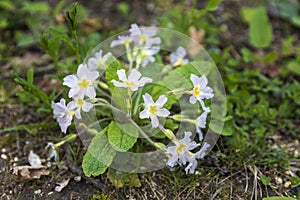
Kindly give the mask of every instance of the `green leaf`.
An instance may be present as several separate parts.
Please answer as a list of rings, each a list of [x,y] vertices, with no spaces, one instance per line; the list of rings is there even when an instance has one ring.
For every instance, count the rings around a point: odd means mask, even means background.
[[[85,175],[89,177],[92,176],[97,176],[104,173],[108,167],[108,166],[105,165],[97,159],[89,152],[87,152],[84,156],[83,158],[82,167]]]
[[[75,47],[76,48],[73,43],[72,39],[65,33],[63,33],[51,28],[50,28],[46,31],[53,37],[57,39],[55,40],[60,40],[64,41],[67,45],[73,49],[73,51],[75,51]]]
[[[216,10],[219,3],[223,1],[221,0],[209,0],[209,2],[207,4],[205,9],[209,11],[215,11]]]
[[[27,71],[27,81],[31,84],[33,84],[34,76],[34,70],[35,69],[31,68]]]
[[[129,12],[129,8],[130,10],[128,3],[124,2],[121,2],[116,5],[116,9],[125,16],[128,16]]]
[[[270,177],[262,176],[260,177],[263,184],[264,185],[266,186],[270,183],[271,179]]]
[[[88,148],[87,152],[83,158],[82,167],[85,175],[89,177],[92,176],[97,176],[104,173],[109,165],[111,164],[116,153],[109,143],[105,134],[107,130],[107,128],[96,134],[96,135],[92,140]]]
[[[292,187],[296,187],[300,185],[300,179],[296,177],[291,177],[291,180],[290,178],[292,185]]]
[[[50,9],[49,5],[47,4],[49,3],[43,2],[26,2],[25,6],[20,10],[22,11],[36,13],[47,13]]]
[[[0,1],[0,8],[3,8],[4,10],[11,11],[15,10],[15,6],[13,2],[8,0],[4,0]]]
[[[70,27],[72,31],[75,31],[77,26],[77,22],[76,17],[77,13],[78,3],[74,3],[71,8],[71,9],[66,11],[66,17]]]
[[[264,200],[297,200],[295,198],[287,197],[282,197],[276,196],[278,197],[266,197],[262,199]]]
[[[241,9],[241,13],[245,21],[249,24],[250,28],[249,37],[250,35],[250,40],[253,45],[258,48],[264,48],[269,46],[271,42],[272,38],[272,27],[269,21],[268,14],[267,16],[266,8],[262,6],[258,6],[260,7],[252,8],[247,8],[245,7]]]
[[[16,82],[21,85],[24,90],[29,92],[33,95],[39,99],[48,107],[50,107],[50,100],[47,94],[40,89],[38,87],[31,83],[20,77],[15,73],[13,73],[14,78],[15,82]]]
[[[298,75],[300,75],[300,64],[296,61],[290,61],[288,64],[288,69],[292,72]]]
[[[53,124],[49,123],[51,124],[47,123],[32,123],[34,124],[17,125],[12,127],[6,128],[0,130],[0,133],[12,131],[19,131],[24,130],[28,132],[29,134],[33,134],[33,135],[37,134],[39,129],[42,128],[49,128],[49,126]]]
[[[115,87],[111,82],[113,80],[119,80],[117,73],[117,70],[124,69],[125,69],[125,66],[114,57],[112,56],[110,56],[107,61],[108,65],[106,69],[106,78],[107,82],[112,92]]]
[[[129,173],[117,171],[113,169],[109,169],[108,174],[107,174],[109,179],[112,183],[115,186],[119,188],[124,187],[122,186],[136,187],[140,187],[141,185],[140,179],[139,179],[138,175],[133,173]]]
[[[108,125],[107,135],[110,143],[114,148],[116,150],[121,152],[125,152],[131,148],[136,142],[137,141],[138,131],[134,126],[134,125],[130,123],[124,124],[116,124],[115,122],[111,122],[109,126]],[[125,131],[131,131],[130,134],[123,132]],[[121,129],[122,127],[122,131]]]

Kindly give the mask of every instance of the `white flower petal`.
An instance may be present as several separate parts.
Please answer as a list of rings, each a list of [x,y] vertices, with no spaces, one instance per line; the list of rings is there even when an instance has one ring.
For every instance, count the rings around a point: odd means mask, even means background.
[[[198,134],[199,141],[202,141],[203,139],[203,134],[202,130],[198,127],[197,127],[196,131]]]
[[[124,69],[120,69],[122,70],[117,70],[117,74],[119,79],[120,80],[124,82],[127,81],[126,74]]]
[[[184,49],[181,45],[180,47],[178,47],[176,51],[177,55],[181,57],[182,59],[186,54],[186,52],[185,47]]]
[[[152,127],[155,128],[157,128],[159,126],[159,122],[158,117],[154,115],[155,116],[150,115]]]
[[[65,85],[69,87],[73,87],[77,85],[77,82],[80,80],[76,77],[78,76],[73,75],[70,75],[66,76],[63,80],[63,82],[64,80],[63,85]]]
[[[88,68],[90,71],[94,71],[97,70],[97,59],[93,57],[91,58],[89,58],[88,61]]]
[[[89,73],[90,71],[88,69],[86,64],[80,64],[77,70],[77,75],[81,80],[84,76],[85,78]]]
[[[95,71],[91,71],[93,72],[88,72],[86,77],[91,83],[90,84],[94,81],[99,77],[99,72]]]
[[[95,98],[96,97],[96,93],[94,88],[93,87],[89,87],[86,91],[86,96],[88,96],[90,98]]]
[[[136,85],[134,86],[130,86],[130,90],[133,91],[137,91],[139,87],[140,86]]]
[[[139,117],[142,119],[149,118],[149,116],[150,116],[148,112],[147,113],[148,108],[147,107],[142,111],[140,112]]]
[[[206,87],[208,83],[208,81],[205,75],[202,75],[199,79],[199,83],[197,84],[201,87],[199,88],[202,89]]]
[[[144,102],[146,107],[150,104],[154,104],[152,97],[152,96],[147,93],[146,92],[143,96]]]
[[[92,107],[93,107],[93,104],[89,102],[85,102],[82,107],[82,110],[85,112],[89,112]]]
[[[134,69],[132,69],[128,77],[128,80],[131,81],[137,82],[141,76],[141,74],[138,70]]]
[[[191,104],[195,104],[197,101],[196,97],[192,96],[190,96],[189,101]]]
[[[170,112],[165,108],[161,109],[160,108],[157,114],[157,116],[162,117],[166,117],[170,115]]]
[[[142,77],[137,83],[138,86],[139,84],[139,87],[143,86],[148,83],[151,83],[153,80],[150,78],[146,77]]]
[[[75,116],[77,119],[81,119],[81,112],[80,114],[81,110],[79,106],[75,111]]]
[[[122,87],[126,88],[129,86],[125,84],[115,80],[110,81],[117,87]]]
[[[200,78],[197,76],[193,74],[191,74],[190,79],[192,82],[194,86],[198,86],[200,83]]]
[[[166,96],[164,95],[160,95],[156,102],[154,103],[157,105],[159,106],[157,107],[163,107],[164,105],[168,100]]]

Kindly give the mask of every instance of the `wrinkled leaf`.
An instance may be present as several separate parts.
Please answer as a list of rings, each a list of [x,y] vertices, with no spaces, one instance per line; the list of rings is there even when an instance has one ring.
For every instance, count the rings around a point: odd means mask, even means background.
[[[131,123],[123,124],[124,126],[123,130],[120,129],[121,124],[118,124],[112,121],[108,127],[107,134],[110,144],[118,151],[125,152],[131,148],[136,142],[137,141],[137,137],[138,133]],[[124,132],[126,130],[124,129],[131,130],[133,131],[129,134]]]
[[[116,152],[115,151],[108,142],[107,137],[105,134],[107,130],[107,128],[96,134],[96,135],[92,140],[88,148],[88,150],[83,158],[82,167],[85,175],[89,177],[90,176],[97,176],[104,173],[113,160],[114,157]]]
[[[123,172],[117,171],[113,169],[109,169],[108,173],[108,177],[112,184],[119,188],[124,187],[122,186],[136,187],[140,187],[141,185],[140,179],[139,178],[137,174]]]
[[[252,8],[245,8],[247,7],[242,8],[241,12],[244,19],[249,25],[250,29],[249,34],[251,43],[256,47],[259,48],[264,48],[269,46],[272,40],[272,27],[269,21],[269,19],[267,13],[266,8],[262,6],[258,6],[260,7]]]

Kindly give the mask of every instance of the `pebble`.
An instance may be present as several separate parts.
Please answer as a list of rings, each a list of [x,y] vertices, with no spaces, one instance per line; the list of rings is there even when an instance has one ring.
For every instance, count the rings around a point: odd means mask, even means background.
[[[276,184],[280,184],[280,186],[283,182],[282,178],[278,177],[275,177],[275,180]]]
[[[39,190],[35,190],[34,193],[35,194],[40,194],[41,193],[41,189],[37,189]]]
[[[74,179],[75,181],[80,182],[81,180],[81,176],[75,176]]]
[[[284,187],[287,188],[291,186],[291,181],[288,181],[284,183]]]
[[[18,162],[18,157],[14,157],[14,162]]]
[[[54,193],[52,190],[51,192],[50,192],[46,195],[50,195]]]
[[[2,148],[1,151],[2,153],[6,153],[6,149],[4,148]]]
[[[9,159],[8,158],[6,154],[1,154],[1,158],[5,160]]]
[[[46,166],[49,168],[51,167],[51,162],[47,162]]]
[[[299,152],[300,151],[296,150],[294,152],[294,156],[296,159],[299,155]]]

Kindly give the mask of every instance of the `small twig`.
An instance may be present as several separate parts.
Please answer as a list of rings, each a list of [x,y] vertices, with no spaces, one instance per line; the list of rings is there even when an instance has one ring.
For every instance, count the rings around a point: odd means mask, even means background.
[[[65,145],[64,143],[63,148],[65,152],[68,156],[67,157],[66,163],[68,167],[71,171],[71,172],[80,176],[86,180],[88,182],[95,186],[96,188],[101,190],[104,191],[106,187],[100,180],[90,177],[86,177],[81,169],[74,164],[68,157],[72,157],[72,155],[66,143]]]
[[[248,174],[246,165],[244,165],[245,170],[246,180],[245,193],[247,192],[248,188]]]

